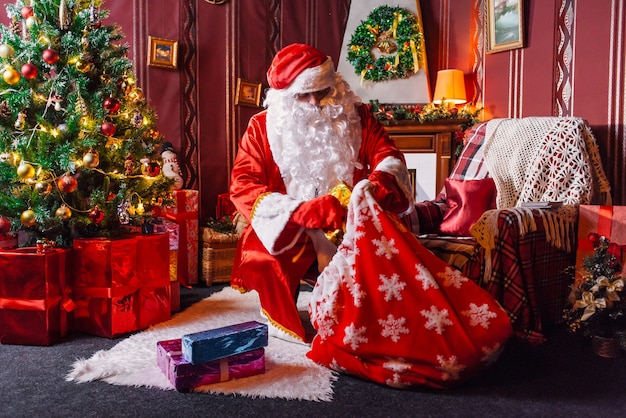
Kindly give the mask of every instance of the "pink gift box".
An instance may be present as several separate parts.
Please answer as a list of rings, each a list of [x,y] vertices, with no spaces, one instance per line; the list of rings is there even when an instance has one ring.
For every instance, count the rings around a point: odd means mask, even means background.
[[[163,214],[167,220],[174,221],[178,226],[178,261],[177,265],[178,277],[179,282],[185,286],[198,283],[199,246],[198,227],[198,205],[199,191],[185,189],[172,191],[172,196],[175,203],[170,206],[164,207]]]
[[[188,392],[201,386],[224,381],[257,375],[265,373],[265,353],[264,348],[257,349],[217,360],[199,364],[192,364],[183,359],[181,348],[181,338],[157,342],[157,362],[159,367],[179,392]]]
[[[74,278],[73,293],[77,306],[74,315],[74,330],[110,338],[145,328],[171,318],[170,302],[169,253],[168,237],[164,234],[150,234],[112,240],[103,238],[81,239],[74,239]]]
[[[578,230],[578,245],[576,255],[576,262],[577,270],[576,277],[579,281],[584,258],[592,256],[594,248],[589,238],[589,233],[596,233],[609,239],[611,242],[620,246],[622,250],[621,265],[622,263],[622,273],[626,273],[626,206],[612,206],[580,205],[579,209]]]

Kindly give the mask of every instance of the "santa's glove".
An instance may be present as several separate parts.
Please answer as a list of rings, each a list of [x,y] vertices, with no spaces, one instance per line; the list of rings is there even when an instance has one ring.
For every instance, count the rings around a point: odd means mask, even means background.
[[[373,196],[383,210],[399,214],[407,210],[409,206],[409,202],[405,194],[398,184],[394,176],[388,172],[380,171],[375,171],[368,177],[373,187],[370,189]]]
[[[343,207],[338,199],[330,195],[323,195],[315,198],[300,205],[292,214],[291,219],[296,224],[309,228],[318,228],[326,230],[332,230],[342,228],[346,215],[346,211]]]

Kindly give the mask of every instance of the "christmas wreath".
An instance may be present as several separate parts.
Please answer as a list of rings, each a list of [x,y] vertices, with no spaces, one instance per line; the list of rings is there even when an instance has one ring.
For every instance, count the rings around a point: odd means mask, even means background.
[[[386,5],[375,8],[368,16],[355,30],[348,45],[348,60],[362,80],[370,80],[376,82],[394,79],[405,78],[418,71],[421,54],[422,33],[414,15],[402,7],[391,7]]]

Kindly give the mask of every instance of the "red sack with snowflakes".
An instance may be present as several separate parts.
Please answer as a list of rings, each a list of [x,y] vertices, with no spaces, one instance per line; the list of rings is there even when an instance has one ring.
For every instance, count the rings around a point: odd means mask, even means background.
[[[423,386],[438,388],[449,387],[476,374],[496,359],[513,331],[508,316],[492,296],[458,271],[442,261],[421,245],[395,216],[383,211],[368,190],[372,183],[363,180],[353,190],[344,239],[332,261],[318,279],[312,295],[309,308],[312,322],[317,332],[307,356],[316,362],[335,370],[394,387]]]

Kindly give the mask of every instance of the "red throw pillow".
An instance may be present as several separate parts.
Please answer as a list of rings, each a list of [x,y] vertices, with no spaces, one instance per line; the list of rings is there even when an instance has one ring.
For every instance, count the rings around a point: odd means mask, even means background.
[[[446,179],[445,184],[445,188],[447,195],[447,202],[448,208],[444,214],[443,220],[440,226],[440,232],[444,234],[458,236],[471,236],[469,229],[482,215],[487,210],[496,208],[496,188],[492,177],[478,180],[460,180]]]

